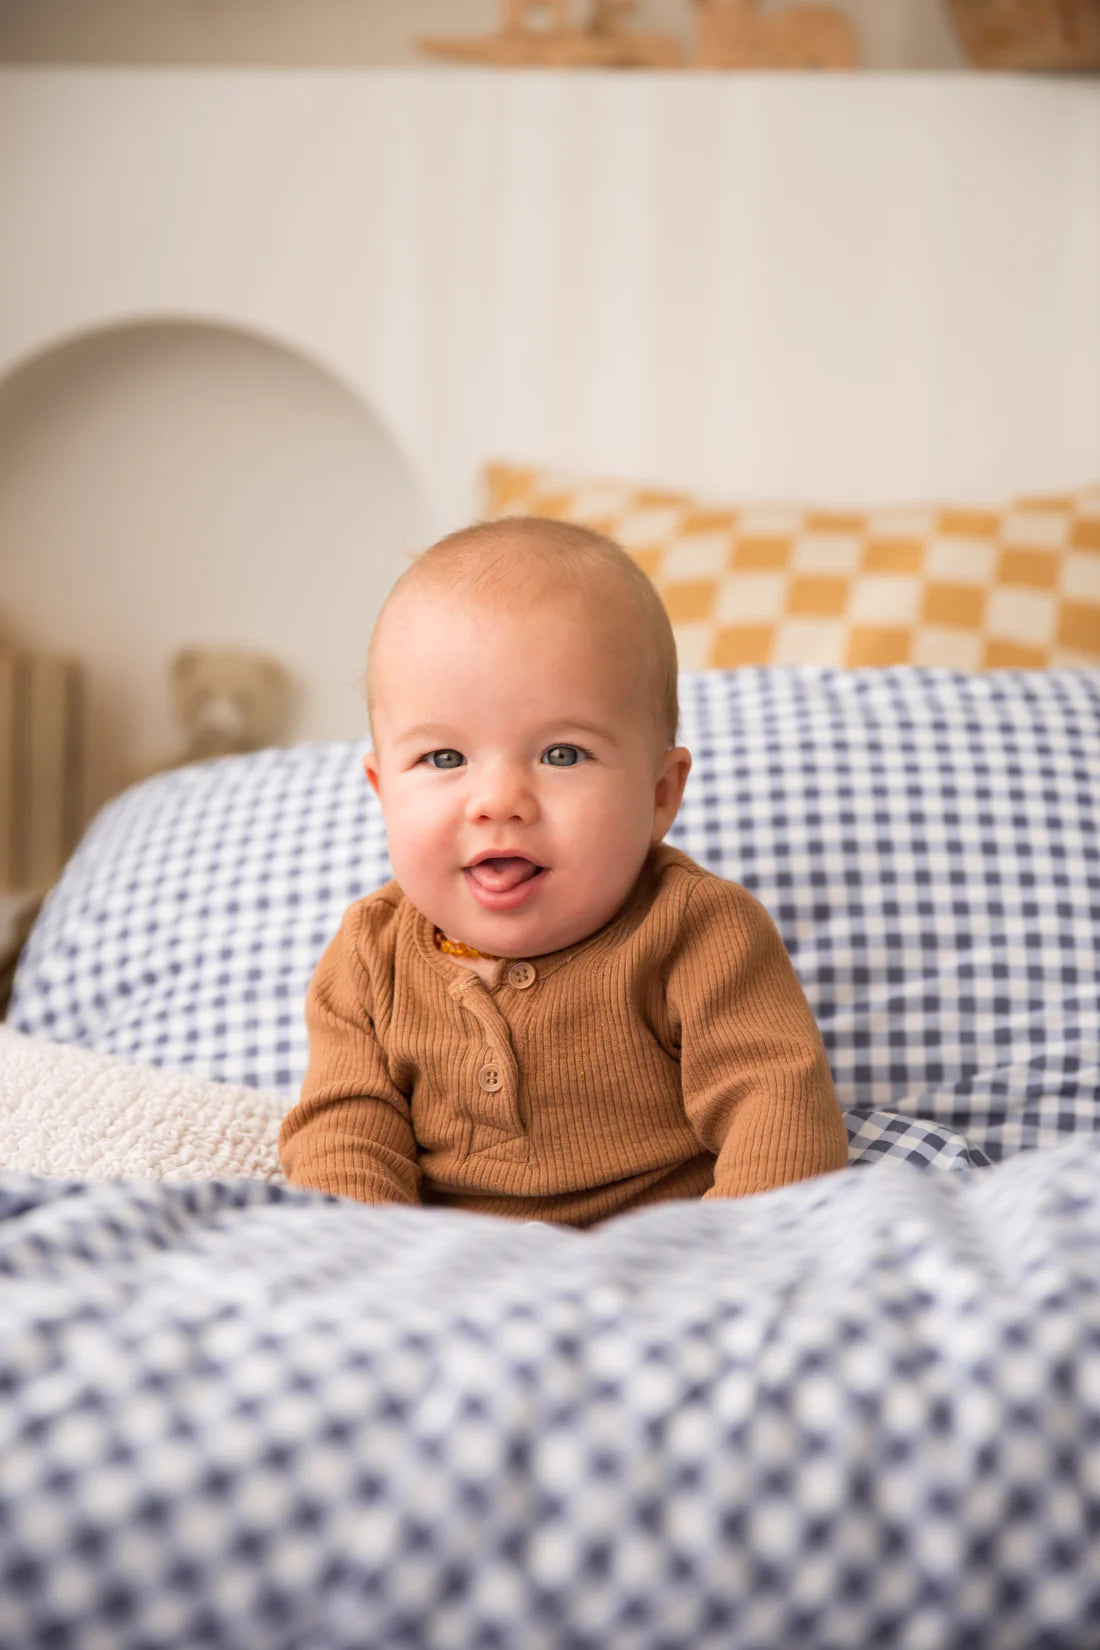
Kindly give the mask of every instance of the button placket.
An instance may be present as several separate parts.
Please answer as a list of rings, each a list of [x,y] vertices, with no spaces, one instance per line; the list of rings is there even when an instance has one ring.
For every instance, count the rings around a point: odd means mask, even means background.
[[[476,978],[471,976],[468,986],[456,994],[458,1002],[477,1022],[484,1038],[476,1071],[476,1089],[466,1091],[462,1107],[473,1120],[475,1127],[491,1130],[494,1138],[479,1144],[475,1135],[474,1150],[484,1150],[500,1144],[502,1135],[526,1142],[526,1134],[519,1111],[519,1074],[508,1025],[493,999]]]

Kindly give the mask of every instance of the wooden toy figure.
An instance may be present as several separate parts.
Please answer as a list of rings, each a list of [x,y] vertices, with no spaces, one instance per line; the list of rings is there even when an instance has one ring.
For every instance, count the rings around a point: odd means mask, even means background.
[[[625,15],[635,8],[636,0],[589,0],[584,18],[573,21],[570,0],[503,0],[500,29],[491,35],[460,37],[420,37],[420,47],[436,55],[469,62],[491,63],[502,66],[587,67],[613,68],[671,66],[679,62],[679,48],[675,37],[656,31],[638,30],[624,24]]]
[[[851,23],[835,6],[811,4],[791,4],[765,12],[758,0],[695,0],[698,46],[697,65],[704,68],[751,68],[848,69],[857,62],[857,43]]]

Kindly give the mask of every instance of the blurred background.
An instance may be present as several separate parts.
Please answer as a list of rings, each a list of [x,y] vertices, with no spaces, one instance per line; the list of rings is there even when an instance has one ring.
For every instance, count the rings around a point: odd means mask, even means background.
[[[495,0],[155,0],[153,0],[4,0],[0,25],[0,59],[11,62],[258,64],[353,66],[408,65],[424,62],[416,41],[421,35],[489,33],[499,25],[501,9]],[[969,64],[949,8],[935,0],[844,0],[839,7],[858,29],[862,64],[873,69],[959,69]],[[677,40],[686,56],[693,48],[695,29],[691,0],[639,0],[630,17],[638,27],[662,30]]]
[[[224,745],[365,734],[360,678],[374,614],[411,552],[484,510],[483,468],[494,460],[695,493],[733,508],[766,501],[851,510],[931,502],[996,509],[1019,494],[1062,493],[1100,479],[1100,82],[1097,4],[866,0],[821,9],[660,0],[629,7],[520,7],[466,0],[2,0],[0,41],[0,885],[47,883],[74,834],[103,801],[144,773]],[[605,67],[608,33],[657,54],[664,67]],[[814,39],[851,40],[853,62],[814,72]],[[752,38],[754,65],[724,68],[712,46]],[[260,666],[282,674],[274,716]]]

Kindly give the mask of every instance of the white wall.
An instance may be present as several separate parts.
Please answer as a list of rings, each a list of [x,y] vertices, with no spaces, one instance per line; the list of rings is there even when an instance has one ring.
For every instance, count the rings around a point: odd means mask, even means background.
[[[358,733],[362,714],[344,689],[403,549],[474,514],[477,466],[496,454],[698,487],[722,498],[798,497],[845,504],[928,497],[972,501],[1076,484],[1100,472],[1100,82],[1043,77],[510,74],[440,69],[348,72],[0,71],[0,442],[0,623],[80,650],[102,691],[102,749],[120,773],[173,743],[162,679],[169,650],[180,641],[278,645],[305,679],[295,736]],[[228,597],[262,581],[274,535],[281,549],[261,606]],[[188,455],[163,488],[151,482],[167,446]],[[228,468],[220,458],[234,429],[252,432]]]
[[[423,509],[405,464],[384,431],[346,387],[278,344],[234,329],[152,322],[86,333],[37,357],[0,385],[0,623],[24,644],[94,656],[89,724],[90,806],[179,752],[183,733],[172,725],[165,663],[175,650],[195,641],[260,648],[284,660],[297,683],[288,738],[323,729],[356,735],[363,730],[362,683],[366,643],[381,588],[396,578],[425,534]]]

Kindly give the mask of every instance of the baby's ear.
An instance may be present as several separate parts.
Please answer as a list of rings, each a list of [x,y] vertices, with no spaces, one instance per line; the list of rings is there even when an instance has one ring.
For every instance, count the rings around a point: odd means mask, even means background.
[[[685,747],[676,747],[665,752],[657,778],[654,797],[654,815],[651,843],[655,844],[661,841],[671,826],[679,809],[692,761],[690,753]]]
[[[380,776],[378,760],[374,752],[367,752],[364,758],[364,771],[367,779],[376,795],[380,797]]]

